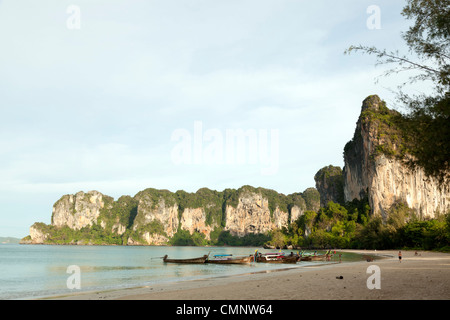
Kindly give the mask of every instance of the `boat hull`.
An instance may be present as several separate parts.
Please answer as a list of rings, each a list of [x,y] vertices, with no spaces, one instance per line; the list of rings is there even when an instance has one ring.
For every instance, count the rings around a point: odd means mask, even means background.
[[[202,257],[186,259],[168,259],[168,257],[166,254],[163,259],[163,262],[166,263],[171,263],[190,264],[202,264],[206,263],[206,261],[208,257],[209,256],[205,255]]]
[[[321,255],[317,256],[304,256],[300,257],[300,260],[303,261],[322,261],[326,260],[326,255]]]
[[[293,264],[300,260],[298,256],[275,256],[277,257],[258,256],[256,259],[257,262],[266,263],[293,263]]]
[[[222,264],[248,264],[252,262],[253,262],[254,258],[253,256],[247,256],[249,257],[238,258],[232,257],[234,258],[221,258],[209,259],[205,262],[207,263]]]

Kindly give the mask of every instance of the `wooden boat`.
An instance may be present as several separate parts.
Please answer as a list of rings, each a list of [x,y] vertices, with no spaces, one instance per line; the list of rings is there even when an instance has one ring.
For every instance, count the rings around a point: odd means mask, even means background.
[[[295,262],[299,261],[299,258],[301,258],[297,255],[291,255],[293,256],[288,255],[290,256],[284,256],[283,259],[283,263],[297,263]]]
[[[163,262],[166,263],[174,263],[193,264],[204,264],[208,258],[208,255],[204,255],[203,257],[194,258],[186,259],[168,259],[168,255],[165,255],[163,258]]]
[[[313,259],[310,261],[322,261],[326,260],[326,255],[324,254],[320,255],[318,255],[310,257]]]
[[[266,254],[259,254],[255,257],[257,262],[268,263],[295,263],[299,260],[299,256],[297,255],[292,255],[286,256],[282,253],[270,253]]]
[[[312,257],[310,256],[301,256],[300,259],[300,261],[312,261]]]
[[[281,260],[284,255],[284,253],[258,253],[256,256],[256,262],[274,262],[281,261]]]
[[[326,255],[324,254],[322,255],[305,255],[300,256],[300,260],[303,261],[322,261],[326,259]]]
[[[213,259],[207,259],[206,263],[225,264],[248,264],[254,261],[254,256],[252,255],[241,257],[233,257],[230,255],[218,255],[213,257]]]

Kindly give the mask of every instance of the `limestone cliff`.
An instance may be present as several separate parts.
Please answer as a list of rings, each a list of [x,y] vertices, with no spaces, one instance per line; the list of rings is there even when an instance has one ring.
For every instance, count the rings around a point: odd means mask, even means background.
[[[128,243],[139,244],[148,244],[159,245],[167,243],[170,237],[171,237],[176,233],[178,226],[178,206],[175,198],[169,191],[165,190],[146,189],[146,190],[139,192],[135,197],[138,201],[137,215],[132,226],[134,233],[128,240]],[[141,243],[138,239],[145,239],[145,243]]]
[[[343,183],[344,185],[342,170],[340,167],[330,165],[319,170],[314,177],[317,189],[320,195],[320,206],[325,207],[329,201],[342,204],[344,203],[344,194]]]
[[[393,119],[396,112],[387,108],[385,102],[375,95],[367,97],[363,102],[360,116],[357,122],[353,139],[347,143],[344,149],[344,161],[345,165],[343,170],[344,182],[344,193],[346,201],[367,197],[373,214],[385,217],[392,206],[399,202],[405,203],[421,217],[434,217],[436,212],[444,212],[450,209],[450,193],[449,186],[440,187],[436,180],[426,177],[422,169],[411,170],[400,160],[395,156],[398,152],[402,152],[401,135],[396,129]]]
[[[52,225],[48,226],[42,223],[34,224],[30,229],[29,243],[109,244],[148,245],[167,245],[180,231],[201,235],[207,241],[211,241],[211,234],[216,231],[215,235],[222,231],[228,232],[232,235],[240,237],[250,234],[263,234],[275,229],[288,227],[289,223],[297,219],[307,210],[312,210],[318,207],[318,199],[315,194],[316,190],[309,188],[303,193],[298,193],[287,196],[268,189],[245,186],[237,190],[229,189],[219,192],[205,188],[199,189],[195,194],[182,191],[173,192],[149,188],[138,193],[134,197],[123,196],[116,200],[97,191],[79,192],[73,195],[65,195],[53,205]],[[64,230],[80,231],[77,233],[69,232]],[[72,236],[64,235],[64,231]]]
[[[261,194],[246,192],[239,197],[237,206],[227,205],[226,208],[226,221],[225,230],[230,232],[232,235],[243,236],[249,233],[264,233],[273,229],[273,222],[271,218],[268,201]]]
[[[113,198],[105,196],[97,191],[91,191],[87,193],[81,191],[73,195],[65,195],[53,205],[52,224],[57,227],[68,226],[69,228],[78,230],[84,227],[92,225],[97,222],[97,219],[100,214],[100,210],[105,207],[105,200],[110,200]]]
[[[207,221],[206,216],[206,210],[203,207],[199,208],[185,208],[181,216],[180,227],[183,230],[187,230],[191,234],[198,232],[204,235],[206,240],[211,240],[210,235],[213,230],[219,226],[215,223],[209,226],[206,222]]]
[[[45,242],[49,236],[49,235],[42,227],[42,223],[34,223],[30,228],[30,239],[28,243],[31,244],[41,244]]]
[[[319,208],[319,200],[317,191],[313,188],[308,188],[302,193],[295,193],[287,196],[268,189],[260,188],[254,188],[250,186],[244,186],[237,190],[236,195],[232,196],[225,201],[225,225],[224,230],[236,236],[243,236],[247,234],[252,234],[265,233],[272,230],[288,227],[290,223],[296,220],[303,215],[306,210],[315,210]]]
[[[242,189],[239,195],[237,206],[227,204],[225,212],[226,218],[225,230],[236,236],[242,236],[249,234],[266,233],[274,229],[280,229],[284,227],[288,227],[289,223],[297,219],[302,215],[306,208],[304,200],[300,197],[292,201],[290,207],[281,202],[276,203],[276,200],[272,199],[273,203],[269,204],[269,200],[270,196],[264,195],[265,190],[257,189],[250,191],[247,189]]]

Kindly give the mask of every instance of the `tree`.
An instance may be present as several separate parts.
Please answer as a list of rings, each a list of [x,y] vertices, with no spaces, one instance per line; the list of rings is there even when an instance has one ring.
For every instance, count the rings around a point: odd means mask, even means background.
[[[287,238],[285,234],[280,229],[276,229],[271,232],[271,239],[268,243],[267,241],[268,244],[276,247],[277,248],[282,248],[286,245],[287,241]]]
[[[388,51],[368,46],[352,46],[345,52],[360,51],[377,57],[377,64],[392,64],[397,65],[384,73],[385,76],[407,71],[412,73],[407,82],[398,84],[397,100],[408,110],[397,115],[397,124],[402,133],[407,152],[398,156],[413,168],[422,167],[427,175],[437,178],[441,185],[445,185],[450,179],[450,52],[450,0],[407,0],[407,5],[403,8],[402,15],[409,20],[413,20],[413,25],[402,36],[410,50],[410,56],[402,55],[397,51]],[[405,85],[417,82],[430,82],[432,86],[432,92],[427,94],[409,95],[403,92]]]

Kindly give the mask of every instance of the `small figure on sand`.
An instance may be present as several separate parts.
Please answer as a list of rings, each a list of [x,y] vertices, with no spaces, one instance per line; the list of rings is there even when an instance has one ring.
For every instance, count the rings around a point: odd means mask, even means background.
[[[399,262],[401,263],[402,258],[402,254],[400,250],[398,254]]]

